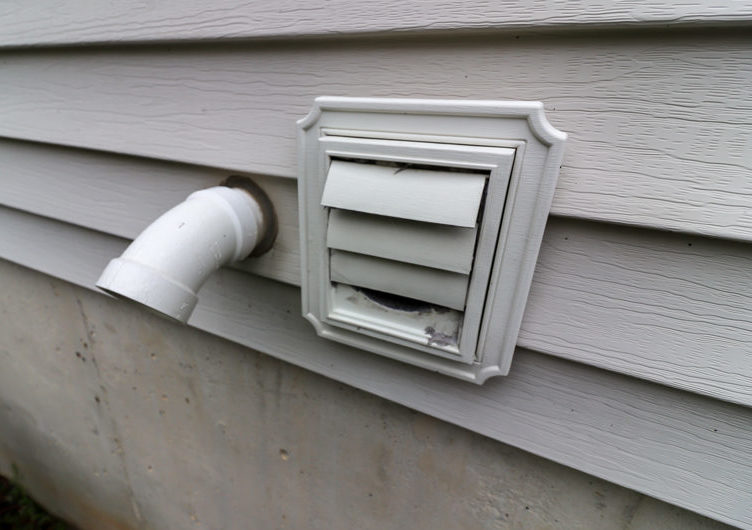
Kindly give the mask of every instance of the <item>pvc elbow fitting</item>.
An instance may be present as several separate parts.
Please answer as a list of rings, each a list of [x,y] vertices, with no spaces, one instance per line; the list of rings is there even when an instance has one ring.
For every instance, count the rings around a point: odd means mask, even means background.
[[[211,273],[225,265],[245,259],[256,250],[268,250],[276,233],[276,221],[271,203],[261,189],[247,179],[232,177],[238,182],[251,184],[240,187],[217,186],[192,193],[185,201],[166,212],[145,229],[129,246],[121,256],[111,260],[96,283],[97,287],[112,295],[134,301],[161,315],[182,323],[186,323],[198,301],[197,292]]]

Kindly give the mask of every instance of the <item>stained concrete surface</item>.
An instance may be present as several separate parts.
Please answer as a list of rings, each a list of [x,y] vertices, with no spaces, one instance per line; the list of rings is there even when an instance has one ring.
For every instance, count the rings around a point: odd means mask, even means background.
[[[157,529],[554,529],[721,529],[724,525],[446,423],[194,329],[167,322],[132,306],[0,260],[0,474],[16,474],[24,487],[47,508],[84,529],[152,528]]]

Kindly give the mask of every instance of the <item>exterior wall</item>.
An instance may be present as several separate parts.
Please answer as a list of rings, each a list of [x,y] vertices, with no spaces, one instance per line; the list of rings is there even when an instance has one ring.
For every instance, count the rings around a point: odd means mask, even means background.
[[[717,0],[688,3],[626,1],[613,8],[588,0],[547,5],[515,0],[496,8],[480,2],[457,9],[457,2],[327,1],[298,8],[297,2],[218,0],[209,11],[203,3],[99,8],[74,0],[44,0],[32,7],[13,1],[0,17],[0,258],[49,275],[45,277],[5,264],[0,275],[0,340],[0,402],[8,427],[0,431],[4,474],[16,468],[35,493],[73,519],[134,527],[247,526],[250,517],[261,527],[347,526],[365,516],[375,528],[407,519],[472,527],[484,523],[525,527],[622,525],[709,524],[691,515],[642,497],[593,479],[605,502],[579,474],[485,439],[481,435],[727,523],[752,529],[752,283],[752,160],[749,145],[752,73],[749,6]],[[476,387],[319,338],[300,316],[300,272],[295,125],[318,95],[429,98],[541,100],[551,124],[570,135],[510,374]],[[211,276],[188,327],[178,328],[89,292],[103,267],[157,215],[197,189],[216,184],[231,173],[252,176],[275,201],[281,230],[273,252]],[[427,419],[422,412],[475,433]]]
[[[84,529],[137,528],[304,528],[319,529],[454,528],[586,528],[640,530],[721,529],[724,525],[530,454],[196,330],[174,325],[131,306],[0,260],[0,290],[3,294],[0,325],[0,473],[15,476],[48,508]]]

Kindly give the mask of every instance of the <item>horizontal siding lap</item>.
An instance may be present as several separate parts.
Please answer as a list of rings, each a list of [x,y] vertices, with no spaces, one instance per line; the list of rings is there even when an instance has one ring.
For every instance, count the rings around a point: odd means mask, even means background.
[[[0,135],[131,154],[277,176],[296,177],[295,121],[307,113],[315,95],[337,95],[542,100],[552,124],[570,134],[552,212],[558,215],[666,229],[750,241],[752,237],[752,173],[747,138],[752,119],[748,98],[752,69],[749,41],[741,36],[700,36],[665,38],[598,37],[598,46],[583,38],[496,40],[471,38],[413,41],[333,43],[169,48],[161,47],[2,53],[3,68],[0,74]]]
[[[198,0],[184,0],[176,10],[172,4],[153,3],[137,6],[130,4],[94,4],[80,0],[41,0],[30,4],[21,0],[4,2],[0,17],[0,47],[64,44],[271,38],[426,31],[557,29],[592,27],[677,26],[747,24],[752,20],[752,8],[742,2],[729,2],[721,0],[703,0],[699,2],[673,2],[630,0],[611,5],[595,0],[583,0],[547,3],[532,3],[527,0],[508,0],[498,5],[486,2],[460,3],[449,0],[433,0],[429,2],[406,2],[398,0],[312,0],[302,7],[298,0],[280,0],[272,4],[259,0],[217,0],[209,5]]]
[[[746,34],[693,34],[588,37],[519,35],[411,39],[289,42],[0,51],[0,257],[90,288],[106,262],[156,216],[191,193],[237,172],[252,176],[274,200],[281,224],[278,242],[268,255],[217,273],[204,289],[192,325],[523,448],[727,522],[752,528],[748,506],[751,409],[752,401],[752,288],[748,282],[752,251],[752,159],[750,155],[752,56]],[[295,121],[306,114],[315,96],[330,95],[542,100],[550,121],[570,137],[510,376],[491,381],[480,389],[318,339],[298,314],[300,283],[296,172]],[[0,47],[136,41],[279,38],[330,34],[470,29],[552,28],[663,23],[690,24],[749,24],[752,9],[713,0],[697,4],[627,3],[606,11],[586,1],[530,10],[528,2],[459,10],[447,3],[416,5],[396,16],[389,0],[313,3],[302,16],[298,5],[258,6],[251,19],[238,15],[236,0],[222,0],[211,8],[191,0],[178,17],[158,6],[143,10],[93,7],[82,18],[79,1],[47,0],[21,13],[14,2],[0,9]],[[727,401],[722,402],[599,370],[609,370]]]
[[[752,264],[752,249],[746,244],[552,217],[548,224],[518,342],[523,347],[739,403],[752,406],[752,347],[748,339],[752,329],[752,291],[747,278]],[[0,204],[130,239],[164,211],[183,200],[191,191],[219,183],[228,173],[222,170],[23,142],[0,140],[0,166],[4,167]],[[280,224],[279,241],[268,255],[239,264],[237,268],[288,283],[300,285],[300,259],[297,208],[297,188],[294,180],[254,176],[275,201]]]
[[[524,347],[741,403],[752,405],[752,389],[749,336],[752,332],[752,287],[747,280],[752,266],[752,250],[747,245],[643,230],[637,231],[572,221],[552,220],[548,225],[518,343]]]
[[[0,139],[0,165],[3,169],[0,175],[0,204],[87,227],[123,238],[133,239],[157,217],[182,201],[195,190],[217,185],[232,172],[217,169],[66,148]],[[273,250],[261,257],[244,262],[241,267],[250,272],[294,284],[300,284],[297,203],[297,188],[293,180],[252,175],[254,179],[272,199],[278,212],[279,231]]]

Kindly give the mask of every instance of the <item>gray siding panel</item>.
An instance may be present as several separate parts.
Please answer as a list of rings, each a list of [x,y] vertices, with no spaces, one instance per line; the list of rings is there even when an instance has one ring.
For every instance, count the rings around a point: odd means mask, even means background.
[[[547,227],[518,344],[523,347],[742,404],[752,405],[752,346],[748,338],[752,332],[752,288],[747,281],[752,264],[752,249],[746,244],[552,217]],[[0,140],[1,204],[131,240],[156,217],[188,196],[192,191],[219,183],[228,173],[220,170],[67,148]],[[300,285],[300,257],[297,208],[297,188],[294,180],[255,176],[275,201],[280,222],[279,239],[272,252],[260,259],[249,260],[236,268],[292,284]]]
[[[548,224],[518,344],[523,347],[742,404],[752,405],[752,305],[752,288],[748,280],[752,264],[752,248],[745,244],[552,217]],[[219,183],[228,173],[215,169],[22,142],[0,141],[1,186],[0,204],[129,239],[135,238],[151,221],[195,190]],[[280,237],[272,253],[237,266],[241,269],[295,285],[300,283],[297,194],[294,180],[255,176],[275,201],[280,222]]]
[[[616,226],[551,219],[547,228],[518,342],[520,346],[747,405],[752,405],[752,286],[749,281],[752,268],[752,248],[745,244],[645,230],[631,230]]]
[[[381,96],[542,100],[552,125],[570,134],[553,209],[554,214],[752,241],[752,163],[747,139],[752,120],[748,89],[752,81],[752,57],[749,40],[741,36],[678,35],[672,38],[642,36],[638,37],[479,39],[470,38],[414,41],[284,44],[62,50],[3,53],[0,74],[0,135],[112,151],[277,176],[296,177],[295,121],[305,115],[317,95]]]
[[[116,155],[92,151],[0,139],[0,204],[87,227],[123,238],[133,239],[162,213],[181,202],[193,191],[218,184],[232,172],[211,168]],[[279,215],[279,232],[273,251],[243,264],[244,270],[289,283],[300,284],[300,264],[296,184],[294,180],[253,175],[254,180],[263,188],[274,202]]]
[[[752,251],[746,244],[552,217],[548,223],[518,344],[523,347],[742,404],[752,405],[752,346],[748,338],[752,330],[752,288],[748,282]],[[228,172],[209,168],[22,142],[0,140],[1,204],[132,240],[155,218],[188,196],[192,191],[219,183]],[[275,202],[280,222],[279,240],[269,255],[240,264],[237,268],[291,284],[300,285],[300,257],[297,208],[297,189],[294,180],[255,176]]]
[[[744,3],[719,0],[704,0],[692,2],[668,2],[652,0],[631,0],[610,4],[594,0],[540,3],[523,0],[508,0],[502,3],[486,2],[462,3],[449,0],[416,1],[384,0],[313,0],[302,6],[298,0],[283,0],[271,3],[260,0],[218,0],[210,4],[197,0],[182,1],[178,10],[173,3],[152,3],[137,5],[126,3],[93,3],[82,0],[41,0],[30,4],[21,0],[4,2],[0,14],[0,46],[24,46],[66,44],[276,38],[293,38],[305,36],[441,31],[494,30],[507,31],[626,27],[720,25],[747,25],[752,19],[752,8]]]
[[[748,140],[751,127],[752,46],[747,35],[732,32],[619,34],[543,35],[541,30],[657,25],[749,25],[752,9],[739,4],[707,0],[699,3],[629,2],[607,8],[588,0],[537,7],[526,1],[458,8],[451,2],[403,3],[335,0],[300,8],[299,2],[265,3],[224,0],[210,6],[190,0],[178,14],[171,5],[137,9],[48,0],[27,7],[14,0],[0,10],[0,89],[0,257],[90,288],[104,266],[150,221],[194,190],[217,183],[231,172],[252,175],[274,200],[280,217],[280,240],[267,256],[215,274],[204,288],[191,325],[494,438],[729,523],[751,528],[752,454],[752,289],[752,156]],[[476,387],[319,338],[300,315],[295,125],[318,95],[543,100],[551,124],[569,134],[564,162],[510,376]],[[262,42],[49,48],[57,44],[198,41],[266,39]],[[344,33],[392,35],[387,39],[296,39]],[[465,30],[509,31],[506,35],[468,34]],[[428,33],[420,39],[400,35],[411,32]]]

